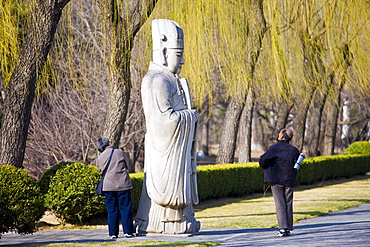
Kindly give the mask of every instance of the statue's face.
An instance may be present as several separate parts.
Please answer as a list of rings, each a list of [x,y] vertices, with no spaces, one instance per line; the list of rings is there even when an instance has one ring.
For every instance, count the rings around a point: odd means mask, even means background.
[[[183,49],[167,49],[166,56],[168,70],[175,74],[179,74],[181,70],[182,64],[184,64],[185,61],[184,60]]]

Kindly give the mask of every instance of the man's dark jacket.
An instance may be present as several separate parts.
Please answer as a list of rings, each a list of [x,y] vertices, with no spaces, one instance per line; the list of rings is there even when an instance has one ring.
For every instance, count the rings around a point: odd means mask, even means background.
[[[264,181],[269,182],[273,184],[278,184],[289,187],[294,187],[297,172],[294,170],[294,166],[299,156],[299,152],[298,149],[285,140],[282,140],[277,143],[269,147],[267,151],[260,157],[259,163],[261,168],[265,169],[264,176]]]

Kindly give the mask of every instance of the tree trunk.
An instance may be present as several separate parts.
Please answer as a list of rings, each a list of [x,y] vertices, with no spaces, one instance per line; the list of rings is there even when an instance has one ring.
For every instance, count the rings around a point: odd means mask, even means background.
[[[347,71],[344,68],[335,79],[334,75],[331,81],[331,87],[333,90],[332,95],[328,98],[327,103],[327,117],[325,127],[324,140],[323,147],[323,151],[322,155],[324,156],[333,155],[334,153],[337,127],[339,112],[340,111],[341,93],[342,89],[345,83],[345,78],[342,73],[345,73],[342,71]],[[339,80],[339,82],[336,81]]]
[[[119,148],[120,139],[122,135],[124,129],[124,125],[126,118],[128,110],[128,105],[131,92],[131,82],[129,78],[129,74],[128,70],[121,73],[127,76],[122,76],[117,75],[115,69],[109,68],[111,69],[110,74],[108,104],[106,111],[106,113],[102,127],[102,136],[107,137],[115,148]]]
[[[251,162],[252,161],[251,152],[252,126],[253,114],[255,102],[255,96],[253,91],[249,90],[246,101],[246,104],[242,112],[240,123],[239,148],[239,158],[238,162],[241,163]]]
[[[311,96],[311,98],[308,99],[301,104],[300,105],[296,105],[296,110],[297,114],[294,120],[294,137],[292,140],[293,145],[297,147],[297,149],[301,152],[303,149],[304,139],[306,127],[306,121],[309,107],[311,100],[312,96],[312,93],[308,96]]]
[[[310,108],[310,120],[307,128],[309,133],[306,138],[307,144],[306,148],[307,150],[307,155],[310,157],[320,156],[319,144],[321,135],[321,126],[322,116],[326,99],[327,93],[321,93],[318,91],[316,91],[314,97],[313,101],[313,105]]]
[[[283,100],[278,107],[277,117],[275,125],[272,132],[272,138],[270,144],[271,145],[275,143],[278,137],[279,132],[286,127],[288,119],[290,112],[293,107],[294,104],[292,103],[287,102],[284,98]]]
[[[230,102],[227,108],[225,118],[224,127],[221,136],[219,149],[216,161],[216,163],[220,164],[227,163],[234,163],[234,158],[236,146],[236,140],[239,126],[239,122],[241,114],[245,104],[243,99],[234,96],[228,101]]]
[[[2,120],[0,144],[1,151],[0,160],[0,164],[8,164],[18,167],[22,167],[28,133],[28,129],[31,117],[31,110],[35,95],[37,75],[41,72],[48,54],[51,48],[55,32],[62,13],[62,10],[70,0],[52,0],[48,1],[40,0],[30,1],[30,24],[27,30],[27,34],[24,40],[20,54],[9,82],[5,90],[5,96],[4,103],[5,107]]]
[[[133,47],[133,41],[136,34],[152,12],[156,4],[157,0],[148,0],[142,1],[126,0],[122,1],[118,0],[107,1],[103,0],[97,0],[98,5],[104,18],[105,32],[107,43],[104,44],[107,52],[106,57],[107,64],[109,71],[109,88],[108,105],[103,125],[102,126],[101,134],[109,139],[114,147],[118,148],[122,134],[124,130],[124,124],[126,119],[131,91],[131,78],[130,67],[131,51]]]
[[[340,92],[338,92],[338,97],[330,97],[327,102],[327,117],[324,136],[324,140],[323,151],[322,155],[325,156],[333,155],[334,153],[336,134],[338,117],[339,115],[339,106],[341,95],[340,97]]]
[[[198,128],[199,132],[198,137],[198,150],[202,150],[207,157],[209,154],[209,128],[210,128],[209,124],[209,120],[208,115],[209,117],[209,113],[208,100],[203,108],[204,109],[200,114],[201,123]]]

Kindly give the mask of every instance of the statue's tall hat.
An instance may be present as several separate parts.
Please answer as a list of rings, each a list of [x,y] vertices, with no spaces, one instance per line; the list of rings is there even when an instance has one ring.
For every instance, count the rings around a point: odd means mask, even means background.
[[[175,21],[164,19],[156,19],[152,21],[152,32],[153,46],[153,50],[163,50],[164,48],[171,49],[184,49],[184,35],[183,31],[180,27]]]

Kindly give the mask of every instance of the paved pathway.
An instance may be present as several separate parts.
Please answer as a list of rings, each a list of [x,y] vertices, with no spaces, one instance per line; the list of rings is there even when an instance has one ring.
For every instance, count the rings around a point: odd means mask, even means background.
[[[33,243],[43,244],[50,243],[59,243],[76,242],[80,243],[85,242],[134,241],[178,241],[201,242],[209,241],[221,243],[221,246],[328,246],[370,246],[370,204],[363,204],[363,205],[314,219],[303,220],[294,225],[293,235],[289,237],[275,237],[277,230],[270,228],[258,228],[242,229],[220,228],[202,228],[198,233],[187,235],[158,235],[154,234],[145,236],[139,236],[131,239],[123,238],[112,240],[108,238],[106,229],[83,230],[47,231],[41,231],[31,235],[5,234],[0,241],[0,246],[5,246],[18,245],[22,246]]]

